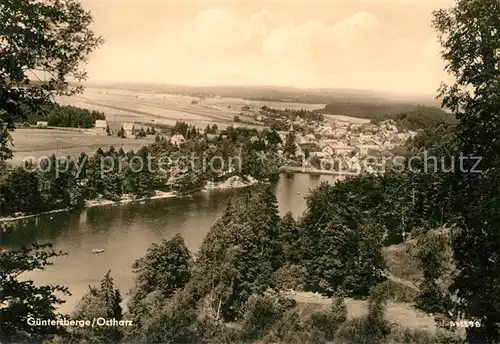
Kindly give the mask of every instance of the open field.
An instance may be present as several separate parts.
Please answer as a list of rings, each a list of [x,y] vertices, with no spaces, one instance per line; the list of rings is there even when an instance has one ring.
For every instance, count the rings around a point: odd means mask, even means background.
[[[283,109],[302,109],[311,110],[324,108],[325,104],[308,104],[273,101],[256,101],[217,96],[204,98],[154,91],[113,88],[106,88],[88,87],[83,94],[70,97],[58,97],[56,101],[62,105],[69,105],[104,112],[110,127],[115,132],[126,122],[174,125],[179,120],[202,128],[215,123],[222,129],[230,125],[251,127],[261,129],[263,125],[254,122],[252,115],[265,105],[272,108]],[[13,133],[14,145],[14,156],[13,163],[20,163],[24,159],[31,156],[40,157],[54,154],[76,156],[82,152],[93,153],[99,148],[106,150],[112,145],[116,148],[121,147],[125,150],[136,150],[152,141],[152,137],[145,139],[137,140],[129,138],[123,140],[115,136],[110,137],[93,135],[88,133],[61,129],[35,129],[19,128]],[[233,119],[237,114],[242,122],[236,124]],[[246,112],[241,108],[246,105],[251,109]]]
[[[89,154],[93,154],[99,147],[106,151],[111,145],[118,149],[121,147],[126,151],[131,150],[136,150],[154,141],[153,137],[140,139],[128,138],[122,139],[116,136],[99,136],[83,132],[68,131],[63,129],[36,129],[18,128],[12,134],[14,146],[13,149],[14,154],[13,163],[19,163],[28,157],[35,157],[50,156],[53,154],[60,156],[77,156],[82,152]]]
[[[107,88],[87,88],[83,94],[71,97],[58,97],[56,101],[62,105],[69,105],[104,112],[111,129],[116,132],[125,122],[146,123],[153,123],[173,125],[179,120],[202,128],[215,123],[222,129],[230,125],[237,125],[262,129],[263,125],[253,122],[253,113],[263,106],[282,109],[306,109],[311,110],[323,108],[324,104],[306,104],[278,102],[249,101],[237,98],[216,97],[203,99],[196,97],[147,91]],[[99,136],[88,133],[61,129],[37,129],[19,128],[13,133],[14,145],[13,149],[14,153],[13,163],[19,163],[28,157],[50,156],[54,154],[61,156],[76,156],[83,152],[88,154],[93,153],[99,148],[106,150],[112,145],[117,149],[121,147],[126,151],[131,149],[136,150],[152,142],[153,137],[137,140],[132,138],[122,139],[115,136]],[[232,120],[237,114],[242,122],[236,123]],[[251,107],[249,111],[241,110],[244,105]]]
[[[229,125],[238,125],[250,127],[263,128],[259,125],[247,123],[234,123],[233,118],[237,114],[243,122],[253,122],[252,114],[264,105],[272,108],[285,109],[304,109],[311,110],[324,108],[324,104],[307,104],[279,102],[250,101],[237,98],[217,97],[201,99],[197,97],[123,89],[101,88],[87,88],[84,93],[73,97],[61,97],[56,100],[63,105],[70,105],[105,112],[108,122],[140,122],[147,123],[151,122],[172,125],[177,121],[184,121],[202,128],[209,124],[216,123],[219,127],[223,128]],[[250,111],[243,111],[242,107],[246,105],[250,106]]]
[[[341,115],[337,115],[325,114],[325,120],[333,120],[343,122],[347,122],[351,123],[360,124],[370,123],[369,119],[358,118],[349,116]]]

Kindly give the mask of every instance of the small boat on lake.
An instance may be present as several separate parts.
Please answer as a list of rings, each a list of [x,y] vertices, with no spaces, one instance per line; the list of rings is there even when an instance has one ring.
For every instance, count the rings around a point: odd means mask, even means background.
[[[92,252],[93,254],[97,254],[105,252],[104,251],[104,249],[93,249]]]

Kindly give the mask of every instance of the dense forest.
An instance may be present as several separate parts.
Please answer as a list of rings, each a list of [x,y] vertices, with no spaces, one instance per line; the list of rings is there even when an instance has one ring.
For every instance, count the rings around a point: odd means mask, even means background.
[[[434,126],[441,123],[448,124],[452,124],[456,122],[454,115],[446,112],[439,108],[427,106],[392,102],[362,102],[342,101],[340,100],[326,105],[324,109],[314,110],[323,114],[342,115],[358,118],[370,119],[371,121],[376,123],[386,120],[393,120],[400,126],[410,130],[414,130]]]
[[[35,125],[37,121],[48,121],[48,126],[61,127],[88,128],[94,127],[96,120],[105,120],[106,118],[105,114],[101,112],[80,108],[73,106],[63,106],[56,104],[52,104],[45,107],[44,111],[34,112],[26,108],[27,114],[26,116],[28,123]]]

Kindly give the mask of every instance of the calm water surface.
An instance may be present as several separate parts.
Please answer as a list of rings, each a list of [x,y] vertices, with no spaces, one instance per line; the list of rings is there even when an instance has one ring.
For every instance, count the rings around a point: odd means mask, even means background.
[[[111,269],[114,280],[124,296],[133,285],[132,263],[138,258],[144,255],[149,246],[177,233],[181,234],[190,250],[196,251],[213,223],[221,214],[229,198],[241,190],[216,190],[187,197],[147,201],[143,204],[133,203],[90,208],[79,211],[56,213],[19,221],[17,227],[6,233],[0,234],[0,247],[18,248],[36,241],[40,243],[52,243],[56,249],[68,252],[67,256],[54,259],[54,265],[44,270],[25,274],[39,284],[57,284],[67,286],[73,295],[66,298],[67,302],[61,306],[61,311],[70,313],[90,285],[96,285],[107,271]],[[322,181],[334,182],[335,177],[297,174],[283,174],[275,187],[279,210],[282,215],[290,210],[297,219],[305,208],[305,195]],[[105,249],[104,253],[96,255],[91,253],[95,248]]]

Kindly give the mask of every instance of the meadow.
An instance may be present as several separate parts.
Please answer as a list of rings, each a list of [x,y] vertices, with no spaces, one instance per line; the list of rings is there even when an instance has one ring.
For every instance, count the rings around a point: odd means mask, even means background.
[[[221,129],[230,125],[264,129],[263,125],[254,120],[254,114],[263,106],[279,109],[301,109],[312,110],[324,108],[325,104],[309,104],[273,101],[259,101],[217,96],[203,98],[192,96],[154,91],[138,90],[122,88],[89,87],[81,94],[70,97],[57,97],[56,101],[61,105],[69,105],[103,112],[111,129],[116,133],[125,122],[173,125],[178,121],[182,121],[200,128],[204,128],[215,123]],[[77,130],[53,129],[18,128],[13,134],[14,145],[13,149],[14,155],[12,162],[16,164],[21,162],[28,157],[35,157],[48,156],[55,154],[61,156],[76,156],[83,152],[88,154],[93,153],[99,148],[105,150],[112,146],[118,149],[122,147],[125,151],[138,149],[152,142],[153,137],[136,140],[132,138],[122,139],[116,136],[99,136]],[[233,122],[236,115],[240,117],[240,122]]]
[[[150,136],[142,139],[127,138],[123,139],[116,136],[100,136],[89,133],[81,132],[73,130],[59,129],[19,128],[12,133],[14,158],[11,161],[16,164],[20,163],[25,159],[29,157],[35,157],[50,156],[55,153],[58,156],[77,156],[82,152],[89,154],[94,154],[99,147],[106,151],[112,145],[118,150],[121,146],[125,151],[132,150],[136,150],[153,142],[154,138]]]
[[[87,88],[84,93],[73,97],[58,98],[57,101],[62,105],[69,105],[101,111],[106,114],[108,122],[115,123],[129,122],[154,123],[173,125],[177,121],[183,121],[201,128],[216,123],[219,127],[223,128],[229,125],[236,125],[250,127],[263,128],[253,120],[253,113],[257,112],[259,108],[265,105],[272,108],[283,109],[302,109],[311,110],[324,108],[325,104],[308,104],[281,102],[254,101],[241,99],[215,96],[211,98],[202,98],[184,95],[109,88]],[[236,114],[240,117],[241,122],[236,124],[233,120]],[[251,109],[246,111],[241,108],[246,105]]]

